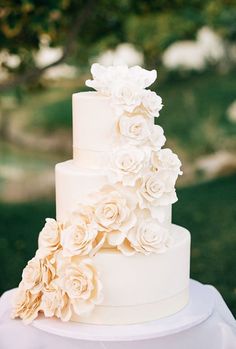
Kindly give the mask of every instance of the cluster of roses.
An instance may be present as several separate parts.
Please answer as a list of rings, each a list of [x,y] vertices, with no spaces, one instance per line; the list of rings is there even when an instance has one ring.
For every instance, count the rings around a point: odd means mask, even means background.
[[[59,223],[55,219],[48,218],[44,227],[40,233],[38,243],[39,247],[34,258],[31,259],[23,271],[21,284],[20,283],[15,296],[12,316],[13,318],[20,317],[26,323],[30,323],[37,317],[39,312],[43,312],[46,317],[51,317],[55,316],[64,321],[68,321],[72,318],[73,314],[82,315],[87,314],[94,308],[95,304],[100,304],[102,300],[102,285],[97,271],[90,258],[79,256],[85,254],[85,250],[79,254],[67,253],[63,251],[63,247],[64,243],[62,237],[66,234],[67,226]]]
[[[35,257],[29,262],[24,270],[15,301],[13,316],[20,317],[28,323],[37,317],[39,311],[43,311],[46,317],[56,316],[65,321],[70,320],[74,313],[80,316],[88,313],[93,310],[94,306],[102,301],[102,287],[98,272],[94,266],[91,258],[103,247],[116,248],[125,255],[159,253],[164,252],[169,245],[171,240],[169,230],[161,224],[165,221],[166,207],[177,200],[175,190],[175,183],[180,171],[181,163],[177,156],[169,149],[161,149],[165,142],[165,138],[162,128],[154,124],[154,116],[158,116],[162,105],[161,98],[151,91],[145,89],[156,80],[156,71],[149,72],[139,67],[113,67],[105,68],[96,64],[91,67],[94,80],[86,81],[87,85],[110,97],[112,105],[119,116],[119,120],[117,129],[120,136],[120,147],[113,151],[107,171],[109,185],[103,187],[99,192],[91,194],[86,202],[76,207],[70,214],[65,222],[57,222],[52,219],[47,219],[45,226],[39,236],[39,247]]]
[[[162,128],[158,125],[154,125],[154,117],[158,117],[163,105],[161,97],[151,90],[147,89],[156,79],[156,70],[148,71],[137,66],[130,68],[126,66],[120,66],[104,67],[98,64],[93,64],[91,70],[94,80],[87,80],[86,85],[95,89],[100,93],[109,97],[112,105],[118,117],[117,133],[120,140],[119,145],[116,149],[111,152],[110,161],[107,171],[109,182],[117,188],[119,183],[126,187],[126,193],[134,194],[134,200],[138,199],[137,207],[141,210],[148,210],[144,216],[158,219],[161,224],[164,220],[165,208],[174,203],[177,199],[175,189],[175,185],[178,175],[182,174],[180,169],[181,163],[177,155],[173,153],[170,149],[162,149],[166,139]],[[145,212],[139,213],[136,216],[142,216]]]

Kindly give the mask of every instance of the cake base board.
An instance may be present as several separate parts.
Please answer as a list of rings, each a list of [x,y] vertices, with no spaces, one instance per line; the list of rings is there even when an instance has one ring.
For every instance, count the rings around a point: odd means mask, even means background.
[[[208,318],[213,312],[215,300],[215,294],[214,289],[210,286],[201,284],[201,283],[194,280],[190,280],[190,298],[188,304],[180,311],[173,315],[154,321],[139,324],[118,326],[114,325],[107,326],[99,325],[91,325],[72,322],[62,322],[61,320],[54,318],[49,319],[41,316],[35,320],[32,324],[36,328],[49,333],[60,336],[70,338],[91,341],[132,341],[156,338],[166,336],[186,330],[199,324]]]

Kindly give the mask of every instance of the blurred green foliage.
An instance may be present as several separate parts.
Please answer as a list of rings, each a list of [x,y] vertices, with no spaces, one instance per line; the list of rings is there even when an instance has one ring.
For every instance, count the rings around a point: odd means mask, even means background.
[[[231,103],[235,100],[236,80],[233,74],[217,75],[211,72],[200,75],[192,76],[187,79],[177,80],[170,76],[168,81],[156,85],[157,92],[162,96],[164,105],[160,118],[156,120],[164,129],[168,139],[173,141],[186,151],[190,159],[196,158],[200,155],[209,154],[216,152],[223,149],[234,151],[236,146],[236,140],[235,136],[236,130],[236,124],[228,120],[227,113],[227,109]]]
[[[191,276],[196,279],[204,283],[212,284],[219,289],[232,311],[236,314],[236,294],[234,268],[235,260],[235,252],[236,236],[235,232],[236,214],[235,198],[236,196],[236,175],[219,179],[192,187],[179,190],[178,193],[179,201],[173,206],[173,221],[189,229],[192,236],[192,249]],[[0,204],[0,219],[2,228],[0,234],[0,263],[1,267],[0,286],[0,293],[11,288],[16,287],[20,279],[22,270],[29,259],[32,258],[37,247],[37,241],[38,233],[42,228],[45,217],[54,217],[55,205],[47,202],[39,202],[37,203],[13,204]]]
[[[72,118],[70,117],[72,113],[72,109],[71,96],[69,98],[61,99],[55,102],[43,104],[41,106],[34,109],[31,114],[32,118],[31,118],[29,126],[34,129],[44,129],[45,132],[54,132],[58,129],[71,129],[72,125]]]
[[[146,56],[147,65],[155,65],[160,54],[168,45],[177,40],[193,38],[198,28],[207,25],[213,28],[226,39],[232,41],[236,41],[236,0],[160,0],[147,1],[143,0],[112,0],[49,0],[4,0],[0,6],[0,50],[5,48],[13,53],[17,53],[21,58],[21,65],[17,70],[23,71],[34,65],[33,54],[39,47],[41,34],[47,34],[51,40],[51,46],[66,46],[78,19],[78,14],[82,12],[89,1],[91,10],[86,13],[86,19],[74,39],[75,56],[80,66],[89,62],[88,58],[106,48],[114,46],[121,42],[129,41],[143,50]]]
[[[236,128],[236,124],[229,121],[226,114],[228,106],[235,100],[236,82],[234,75],[230,73],[219,76],[209,71],[207,73],[196,75],[192,75],[187,79],[182,79],[172,76],[164,80],[160,77],[154,87],[157,92],[163,99],[164,106],[159,118],[155,121],[163,127],[168,141],[174,142],[178,149],[183,149],[185,153],[190,159],[198,156],[215,152],[221,149],[235,150],[236,142],[235,136]],[[50,88],[50,92],[53,96],[52,100],[49,99],[47,91],[36,92],[32,93],[30,98],[27,98],[18,111],[28,116],[28,124],[31,129],[36,131],[41,129],[43,133],[52,132],[59,129],[71,129],[71,97],[72,89],[63,90]],[[77,86],[77,91],[81,91],[81,87]]]
[[[191,261],[191,277],[205,283],[214,285],[222,294],[229,306],[232,312],[236,315],[236,295],[235,272],[235,257],[236,235],[236,207],[235,203],[236,193],[236,176],[234,175],[191,187],[179,190],[178,195],[179,201],[173,207],[173,221],[177,224],[187,227],[190,231],[192,240]]]

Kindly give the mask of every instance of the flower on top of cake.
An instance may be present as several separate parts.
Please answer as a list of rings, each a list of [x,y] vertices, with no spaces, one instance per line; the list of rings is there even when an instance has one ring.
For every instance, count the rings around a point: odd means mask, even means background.
[[[157,74],[156,70],[149,71],[138,66],[128,68],[128,66],[115,66],[105,67],[96,63],[91,66],[91,72],[94,80],[87,80],[86,85],[93,88],[100,93],[110,97],[117,113],[121,115],[125,112],[131,113],[134,112],[136,108],[141,108],[142,112],[150,116],[159,116],[159,112],[163,106],[161,97],[154,92],[146,89],[148,87],[156,80]]]

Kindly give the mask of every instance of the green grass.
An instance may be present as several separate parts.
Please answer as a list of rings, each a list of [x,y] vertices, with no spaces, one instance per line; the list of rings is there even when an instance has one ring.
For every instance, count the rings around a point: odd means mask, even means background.
[[[174,205],[173,214],[173,222],[184,226],[190,230],[192,237],[192,249],[191,276],[196,279],[216,286],[223,296],[234,314],[236,314],[236,293],[235,264],[236,240],[236,207],[235,203],[236,193],[236,175],[219,179],[192,187],[182,189],[178,191],[179,201]],[[53,217],[55,210],[54,204],[43,202],[38,203],[16,204],[0,204],[0,263],[1,267],[0,280],[0,293],[17,285],[20,280],[21,271],[26,263],[34,254],[37,244],[37,239],[38,233],[43,226],[45,217]]]
[[[55,216],[54,212],[54,208],[52,204],[47,202],[36,202],[34,203],[11,204],[0,203],[0,262],[1,266],[0,281],[0,294],[6,290],[15,287],[20,280],[22,270],[29,259],[32,258],[37,247],[37,242],[38,234],[44,223],[45,218]]]
[[[55,103],[54,102],[43,105],[32,112],[31,116],[33,123],[30,127],[39,128],[44,128],[46,132],[54,131],[59,128],[68,128],[68,129],[72,127],[72,117],[71,119],[72,111],[72,107],[71,98],[70,96],[64,100],[60,100]]]
[[[191,271],[191,277],[202,282],[214,285],[222,294],[232,311],[236,316],[236,286],[235,267],[236,245],[236,175],[233,176],[219,179],[180,190],[178,194],[179,200],[174,206],[173,211],[174,222],[184,226],[190,230],[192,238]]]
[[[168,81],[156,85],[157,92],[162,96],[164,105],[161,115],[157,122],[163,126],[168,139],[176,141],[182,149],[186,149],[186,152],[192,157],[216,151],[225,147],[230,147],[235,150],[236,124],[232,124],[227,118],[226,112],[228,107],[236,98],[236,80],[232,74],[220,75],[210,72],[201,75],[193,76],[187,79]]]

